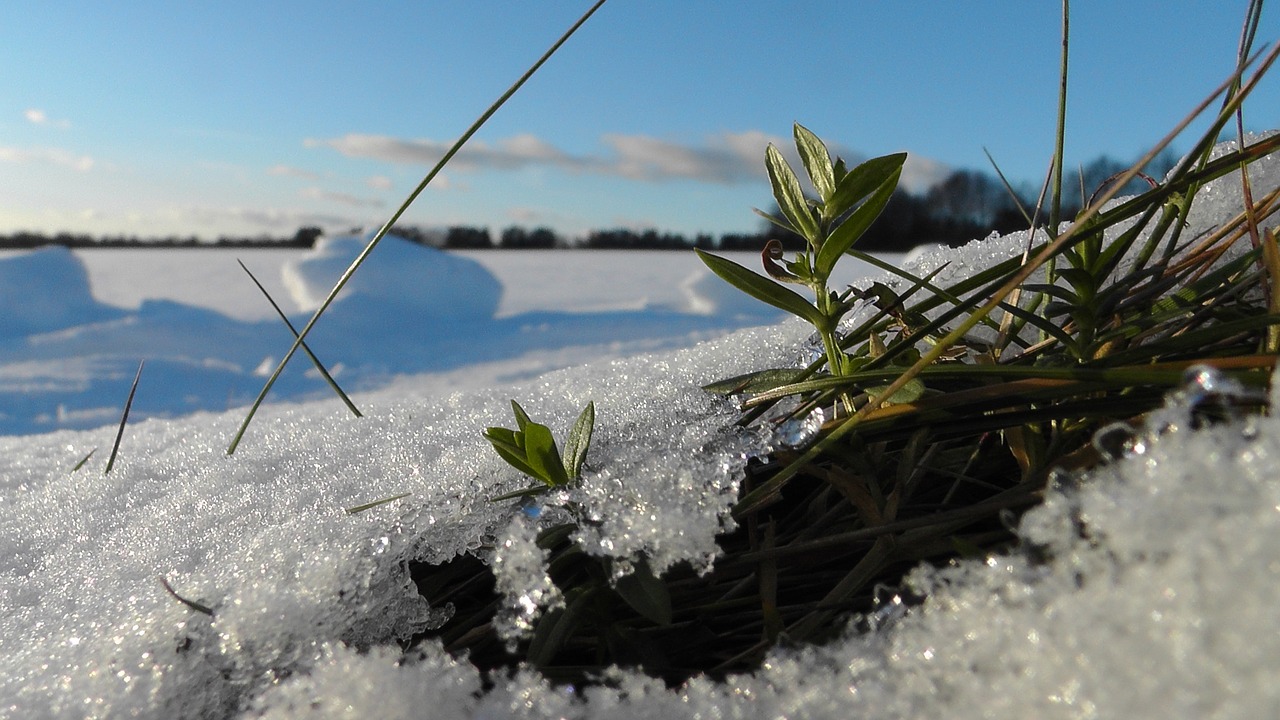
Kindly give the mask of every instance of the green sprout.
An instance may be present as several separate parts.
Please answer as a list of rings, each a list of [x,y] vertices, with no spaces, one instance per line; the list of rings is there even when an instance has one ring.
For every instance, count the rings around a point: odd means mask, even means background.
[[[810,322],[821,336],[830,373],[841,377],[855,371],[859,364],[841,350],[837,329],[841,320],[859,298],[834,293],[827,284],[839,257],[848,252],[883,210],[897,186],[906,157],[905,152],[874,158],[848,170],[840,157],[833,162],[825,144],[809,130],[796,123],[794,131],[796,145],[810,181],[818,196],[817,201],[806,197],[796,175],[778,149],[771,144],[766,150],[766,167],[781,216],[758,212],[771,222],[804,238],[807,246],[791,262],[784,261],[782,243],[771,239],[762,252],[762,265],[773,281],[722,257],[697,250],[699,257],[715,274],[747,294]],[[780,283],[804,284],[814,293],[815,301],[811,302]]]
[[[499,427],[489,427],[482,433],[499,455],[511,466],[543,484],[495,500],[534,493],[567,486],[578,478],[588,450],[594,426],[595,415],[594,402],[589,402],[577,419],[566,440],[564,456],[560,451],[549,427],[533,421],[518,403],[512,399],[511,404],[517,423],[517,430]]]

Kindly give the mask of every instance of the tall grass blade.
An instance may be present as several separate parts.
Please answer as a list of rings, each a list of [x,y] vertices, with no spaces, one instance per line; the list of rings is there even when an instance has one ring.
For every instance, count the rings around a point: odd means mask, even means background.
[[[1056,236],[1061,218],[1062,177],[1063,173],[1067,93],[1068,83],[1069,33],[1069,0],[1062,0],[1062,23],[1059,88],[1053,171],[1051,186],[1049,224],[1048,231],[1051,237]]]
[[[104,475],[109,474],[113,468],[122,439],[123,434],[130,412],[140,377],[145,361],[141,361],[140,363],[125,404],[115,440],[112,447],[108,462],[104,471]]]
[[[527,81],[607,0],[597,0],[567,31],[460,136],[378,231],[339,279],[298,335],[293,344],[265,383],[227,449],[228,456],[234,453],[257,411],[287,364],[320,317],[324,314],[345,285],[408,208],[428,185],[465,144]]]
[[[362,413],[341,388],[324,365],[316,356],[305,342],[300,342],[300,346],[329,385],[346,405],[355,417],[362,417]],[[299,338],[299,333],[283,311],[262,284],[243,262],[237,259],[238,263],[263,294],[296,339]]]

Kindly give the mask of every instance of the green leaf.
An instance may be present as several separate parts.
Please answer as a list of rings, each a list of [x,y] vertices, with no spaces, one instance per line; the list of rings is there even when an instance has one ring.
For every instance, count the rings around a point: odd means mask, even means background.
[[[769,369],[740,375],[704,385],[702,389],[711,393],[725,395],[741,393],[759,393],[796,382],[800,378],[808,374],[806,370],[797,368]]]
[[[833,178],[836,186],[838,187],[846,176],[848,172],[843,158],[837,157],[837,158],[833,167]]]
[[[534,477],[541,479],[550,486],[557,487],[570,483],[551,431],[547,426],[529,421],[525,429],[525,446],[527,463],[538,473]]]
[[[551,610],[544,614],[534,630],[526,655],[527,661],[535,667],[543,667],[549,664],[585,618],[590,604],[593,600],[595,588],[583,588],[579,587],[566,592],[566,606],[562,609]]]
[[[1099,284],[1099,280],[1086,270],[1074,268],[1058,268],[1058,274],[1071,285],[1078,295],[1090,297],[1094,294]]]
[[[522,407],[513,399],[511,402],[512,409],[517,421],[517,426],[520,431],[524,431],[527,425],[531,423],[531,421],[529,417]]]
[[[512,499],[530,497],[548,492],[550,487],[545,484],[539,484],[530,487],[500,495],[489,499],[490,502],[498,502]]]
[[[1023,285],[1023,289],[1029,292],[1040,293],[1050,297],[1059,299],[1067,304],[1076,305],[1082,304],[1079,296],[1066,287],[1057,285],[1037,283],[1029,283]]]
[[[850,214],[830,235],[819,250],[815,263],[815,270],[824,277],[828,276],[839,259],[865,232],[883,210],[897,186],[901,171],[900,166],[883,180],[881,184],[870,198]]]
[[[831,220],[844,214],[864,198],[881,187],[890,176],[900,175],[907,153],[898,153],[868,160],[849,171],[837,185],[832,197],[824,206],[823,214],[826,219]]]
[[[802,318],[820,328],[826,321],[814,305],[797,293],[731,261],[695,248],[695,251],[710,270],[730,284],[761,301]]]
[[[908,381],[905,385],[883,401],[886,405],[910,403],[920,398],[924,393],[926,388],[923,382],[918,378],[914,378]],[[885,385],[873,386],[866,388],[866,392],[873,397],[877,397],[891,386],[887,384]]]
[[[522,473],[536,479],[542,479],[535,468],[528,462],[525,450],[509,439],[515,434],[507,428],[488,428],[483,434],[503,460]]]
[[[615,589],[625,602],[641,615],[659,625],[670,625],[672,618],[672,605],[670,595],[666,585],[653,574],[646,561],[642,561],[636,565],[633,573],[621,578],[616,582]]]
[[[1054,317],[1055,312],[1050,311],[1047,306],[1043,311],[1043,316],[1006,302],[1001,302],[1000,307],[1016,318],[1034,327],[1068,347],[1074,345],[1074,339],[1071,335],[1047,318]],[[1064,312],[1069,311],[1072,306],[1061,303],[1051,303],[1048,305],[1056,305],[1064,307]]]
[[[566,473],[571,480],[577,478],[588,451],[593,431],[595,416],[594,402],[589,402],[577,419],[566,440],[566,446],[563,460]]]
[[[753,212],[777,227],[792,233],[798,232],[785,218],[781,218],[775,215],[768,213],[757,208],[753,208]]]
[[[835,174],[827,148],[817,136],[806,128],[797,123],[794,127],[794,134],[797,148],[808,175],[821,200],[825,203],[835,192]]]
[[[794,228],[812,244],[820,240],[818,225],[804,196],[797,178],[777,148],[770,143],[766,151],[766,166],[775,198],[783,215],[790,221]]]

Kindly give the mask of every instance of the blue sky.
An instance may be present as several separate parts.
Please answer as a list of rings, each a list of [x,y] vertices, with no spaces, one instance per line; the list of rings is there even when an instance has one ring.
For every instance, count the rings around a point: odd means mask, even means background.
[[[62,2],[0,3],[0,233],[21,229],[150,235],[288,234],[304,223],[333,229],[380,224],[415,185],[435,157],[589,5],[588,0],[490,0],[399,2]],[[1039,181],[1052,149],[1060,26],[1059,3],[1016,0],[961,2],[610,0],[486,127],[409,212],[409,221],[424,225],[546,225],[571,235],[596,227],[654,227],[688,233],[758,230],[751,208],[770,202],[762,167],[766,142],[787,142],[793,121],[804,123],[850,158],[907,150],[912,158],[903,182],[920,189],[955,167],[986,168],[985,146],[1013,179]],[[1072,6],[1071,83],[1067,137],[1069,161],[1086,161],[1102,153],[1131,160],[1159,138],[1232,70],[1245,0],[1078,0]],[[1280,127],[1280,94],[1273,76],[1258,90],[1245,118],[1252,130]],[[1278,10],[1267,9],[1259,43],[1280,40]]]

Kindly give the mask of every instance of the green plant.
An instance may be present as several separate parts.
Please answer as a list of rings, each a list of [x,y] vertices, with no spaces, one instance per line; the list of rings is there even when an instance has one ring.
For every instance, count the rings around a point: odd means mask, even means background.
[[[848,171],[842,158],[833,162],[826,146],[815,134],[797,123],[794,127],[795,143],[808,177],[818,196],[816,201],[805,196],[797,176],[778,149],[770,143],[766,151],[766,167],[781,216],[756,211],[777,226],[802,236],[807,246],[790,261],[785,261],[781,243],[773,239],[762,251],[763,267],[777,283],[721,257],[697,249],[698,256],[715,274],[751,296],[811,322],[822,339],[830,374],[841,377],[857,369],[861,363],[842,352],[837,326],[859,298],[834,292],[829,286],[830,275],[839,259],[848,252],[883,210],[897,186],[907,154],[901,153],[871,159]],[[813,303],[780,283],[800,284],[809,288],[815,294]]]
[[[543,484],[502,498],[528,494],[567,486],[578,478],[588,450],[594,427],[595,415],[594,402],[589,402],[577,419],[566,438],[564,456],[560,451],[549,427],[533,421],[516,401],[512,400],[511,404],[517,423],[517,430],[491,426],[483,432],[484,437],[492,444],[496,452],[511,466]]]

